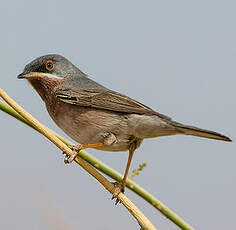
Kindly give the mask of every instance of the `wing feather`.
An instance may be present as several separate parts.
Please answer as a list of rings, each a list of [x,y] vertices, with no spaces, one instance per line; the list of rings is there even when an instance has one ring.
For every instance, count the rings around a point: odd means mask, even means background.
[[[66,89],[60,86],[55,89],[55,96],[61,100],[66,103],[82,106],[90,107],[107,110],[125,113],[134,113],[141,114],[156,115],[163,119],[171,120],[171,118],[157,112],[133,99],[119,93],[104,88],[98,89],[100,88],[88,89],[72,90],[67,87]]]

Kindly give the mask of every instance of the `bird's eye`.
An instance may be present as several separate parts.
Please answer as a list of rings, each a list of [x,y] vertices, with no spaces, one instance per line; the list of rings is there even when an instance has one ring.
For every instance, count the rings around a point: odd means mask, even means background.
[[[52,71],[54,68],[54,62],[51,60],[47,60],[45,64],[45,66],[48,71]]]

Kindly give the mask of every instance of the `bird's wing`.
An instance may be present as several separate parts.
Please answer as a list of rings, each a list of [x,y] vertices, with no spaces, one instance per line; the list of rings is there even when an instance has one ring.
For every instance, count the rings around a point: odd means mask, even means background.
[[[126,96],[110,90],[104,87],[87,87],[83,89],[82,88],[78,89],[74,87],[64,87],[62,83],[56,88],[54,92],[56,97],[62,101],[71,104],[76,105],[96,108],[101,109],[112,111],[127,113],[132,113],[143,114],[156,115],[163,119],[171,120],[171,118],[156,112],[150,108]]]

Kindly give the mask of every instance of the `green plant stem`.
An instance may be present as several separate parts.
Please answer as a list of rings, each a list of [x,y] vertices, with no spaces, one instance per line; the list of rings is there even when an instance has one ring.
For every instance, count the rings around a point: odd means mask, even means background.
[[[126,183],[127,187],[145,200],[158,210],[170,220],[182,229],[187,230],[193,230],[193,228],[178,216],[161,202],[156,198],[153,196],[140,186],[131,180],[128,179]],[[82,158],[92,165],[101,172],[114,179],[114,180],[121,181],[122,179],[122,175],[102,162],[91,155],[85,151],[80,151],[79,154]],[[6,104],[0,101],[0,110],[1,110],[14,117],[32,128],[36,130],[35,128],[12,108]],[[54,132],[57,137],[64,143],[67,145],[72,145],[72,143]]]

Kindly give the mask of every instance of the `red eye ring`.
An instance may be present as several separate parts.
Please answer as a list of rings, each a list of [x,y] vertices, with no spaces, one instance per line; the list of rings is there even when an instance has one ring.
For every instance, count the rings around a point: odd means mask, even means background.
[[[45,64],[45,66],[48,71],[52,71],[54,68],[54,62],[51,60],[47,60]]]

